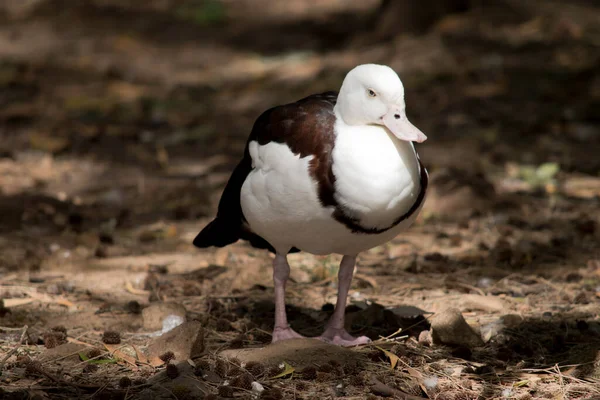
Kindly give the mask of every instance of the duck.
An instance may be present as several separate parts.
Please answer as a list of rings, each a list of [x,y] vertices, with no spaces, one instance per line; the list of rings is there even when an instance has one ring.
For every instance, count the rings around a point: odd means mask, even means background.
[[[265,249],[272,253],[275,313],[272,342],[304,337],[290,327],[285,310],[285,291],[290,272],[287,254],[301,251],[316,255],[338,254],[342,256],[338,273],[338,293],[334,311],[318,339],[335,345],[354,346],[368,343],[372,340],[365,336],[354,337],[344,328],[347,299],[359,253],[389,242],[413,224],[425,201],[428,182],[428,172],[421,162],[414,145],[425,141],[428,137],[407,119],[404,87],[397,73],[390,66],[375,64],[361,64],[347,72],[338,92],[332,91],[311,95],[294,102],[273,107],[263,112],[256,120],[246,143],[243,156],[233,171],[222,193],[215,218],[200,231],[192,242],[197,248],[223,247],[242,240],[259,249]]]

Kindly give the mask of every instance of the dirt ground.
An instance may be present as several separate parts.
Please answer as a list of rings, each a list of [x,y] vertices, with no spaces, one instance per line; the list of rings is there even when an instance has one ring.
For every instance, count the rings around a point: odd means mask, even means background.
[[[106,398],[375,399],[384,397],[410,399],[600,399],[600,24],[600,10],[589,2],[531,1],[514,8],[485,5],[442,19],[422,35],[400,34],[387,42],[370,39],[368,17],[378,1],[269,2],[265,1],[110,1],[11,0],[0,6],[0,300],[0,399]],[[337,90],[346,71],[365,61],[391,65],[405,82],[409,118],[430,137],[417,149],[431,176],[431,189],[421,216],[411,230],[385,245],[360,255],[347,309],[348,327],[353,333],[370,336],[375,343],[350,350],[304,340],[268,346],[273,320],[271,255],[240,242],[227,248],[201,251],[191,245],[192,238],[214,215],[219,195],[242,150],[254,119],[266,108],[320,91]],[[302,253],[289,255],[293,280],[288,286],[288,313],[292,327],[305,336],[317,336],[334,307],[339,256],[318,257]],[[436,338],[436,317],[445,315],[458,308],[477,340],[464,344],[464,331],[449,333],[450,340]],[[188,321],[168,334],[161,331],[166,315]]]

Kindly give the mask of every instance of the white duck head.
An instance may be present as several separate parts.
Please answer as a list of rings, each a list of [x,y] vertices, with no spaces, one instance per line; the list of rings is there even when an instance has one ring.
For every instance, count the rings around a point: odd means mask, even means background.
[[[338,96],[336,108],[339,115],[347,125],[382,125],[388,128],[391,133],[401,140],[408,141],[423,142],[427,139],[426,135],[413,125],[407,118],[405,110],[404,87],[398,75],[388,66],[373,64],[364,64],[353,68],[346,76],[343,82]]]

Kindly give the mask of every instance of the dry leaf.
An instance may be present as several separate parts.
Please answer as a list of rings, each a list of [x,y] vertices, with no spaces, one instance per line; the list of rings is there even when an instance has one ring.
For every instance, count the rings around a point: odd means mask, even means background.
[[[136,352],[136,356],[139,362],[144,364],[148,364],[149,362],[147,356],[134,345],[131,345],[135,351]]]
[[[380,350],[389,358],[390,362],[390,369],[394,370],[399,360],[399,357],[392,353],[378,346],[375,346],[376,348]]]
[[[124,345],[118,345],[104,344],[105,348],[117,359],[118,364],[128,367],[134,371],[136,371],[139,369],[136,364],[137,360],[133,357],[127,354],[120,350]]]

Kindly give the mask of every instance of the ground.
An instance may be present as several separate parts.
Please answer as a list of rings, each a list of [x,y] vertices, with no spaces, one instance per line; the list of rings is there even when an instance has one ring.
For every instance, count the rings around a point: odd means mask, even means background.
[[[177,398],[258,397],[257,381],[264,389],[260,398],[308,399],[319,398],[373,399],[381,397],[446,399],[529,398],[584,399],[600,395],[600,156],[600,33],[597,22],[600,10],[587,2],[532,1],[510,7],[480,7],[441,19],[423,35],[400,34],[388,41],[370,40],[368,14],[378,2],[324,1],[310,7],[302,0],[277,3],[161,1],[144,2],[97,0],[72,4],[51,0],[0,4],[0,299],[0,392],[7,398]],[[349,68],[368,61],[391,65],[405,82],[408,116],[430,139],[416,148],[431,175],[431,190],[417,224],[391,242],[360,255],[347,312],[349,330],[375,339],[374,344],[346,350],[307,340],[267,347],[273,323],[271,255],[241,242],[223,249],[196,250],[190,242],[214,214],[221,190],[240,155],[254,119],[266,108],[319,91],[337,89]],[[294,329],[309,336],[319,335],[335,301],[338,256],[317,257],[302,253],[291,255],[292,280],[288,287],[289,318]],[[189,322],[161,337],[162,317],[172,314]],[[467,331],[452,330],[451,319]]]

